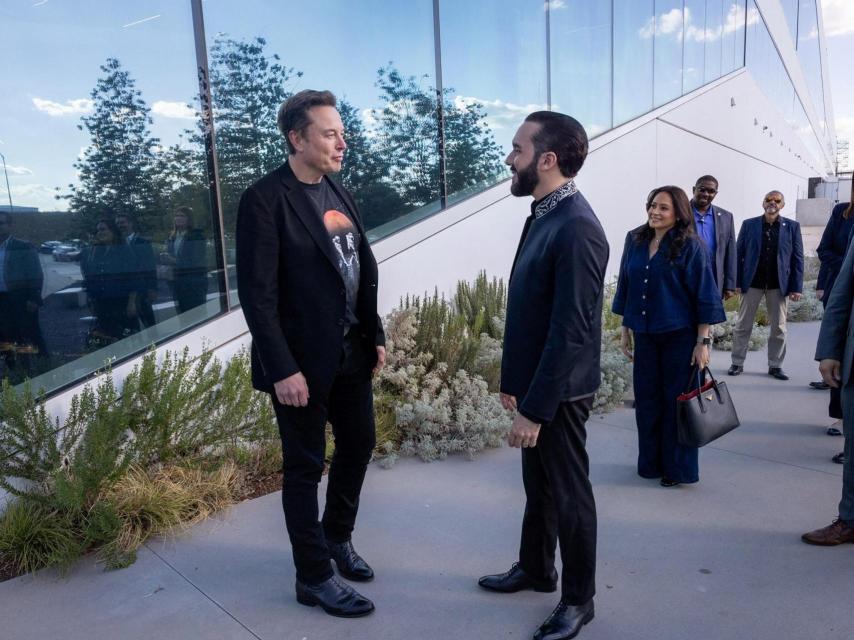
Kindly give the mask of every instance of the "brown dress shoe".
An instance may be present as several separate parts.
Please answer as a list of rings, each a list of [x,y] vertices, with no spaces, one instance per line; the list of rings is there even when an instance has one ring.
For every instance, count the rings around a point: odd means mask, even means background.
[[[840,518],[837,518],[831,525],[802,535],[802,540],[809,544],[824,546],[834,546],[846,543],[854,543],[854,527],[850,526]]]

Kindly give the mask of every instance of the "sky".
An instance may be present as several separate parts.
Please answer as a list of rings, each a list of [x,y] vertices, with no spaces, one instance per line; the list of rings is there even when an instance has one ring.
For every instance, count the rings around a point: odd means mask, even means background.
[[[852,81],[852,61],[854,61],[854,0],[822,0],[822,8],[824,21],[831,92],[837,136],[840,139],[847,139],[854,145],[854,81]],[[854,167],[854,155],[849,160],[849,171]]]
[[[0,58],[4,66],[0,96],[0,151],[5,157],[14,204],[47,210],[67,208],[66,202],[54,198],[77,178],[73,165],[90,142],[87,133],[78,129],[80,118],[91,111],[90,93],[107,56],[115,56],[131,74],[152,112],[152,131],[165,147],[180,141],[181,132],[196,126],[192,107],[197,89],[192,22],[188,0],[85,0],[1,0],[0,5]],[[381,105],[376,82],[378,67],[392,63],[404,75],[413,76],[425,87],[435,86],[432,0],[316,0],[284,3],[267,0],[203,0],[209,48],[217,36],[239,39],[267,38],[267,52],[281,54],[281,63],[304,73],[291,79],[289,91],[329,86],[359,108],[368,127],[371,109]],[[457,0],[442,3],[443,78],[458,103],[477,101],[483,104],[497,143],[506,150],[517,124],[531,111],[547,108],[546,79],[542,63],[545,53],[543,0]],[[581,115],[604,110],[595,101],[587,104],[568,103],[586,96],[571,91],[578,77],[590,88],[590,80],[608,73],[611,53],[592,49],[603,39],[594,28],[572,31],[565,16],[607,30],[611,17],[602,12],[602,0],[550,0],[553,26],[571,38],[552,38],[553,67],[564,75],[552,79],[552,107]],[[822,0],[836,125],[839,136],[854,140],[854,84],[847,80],[854,57],[854,0]],[[644,21],[629,30],[638,45],[644,37]],[[593,134],[601,131],[591,114],[586,123]],[[5,183],[0,182],[0,200],[6,204]],[[633,7],[636,0],[621,0],[620,6]],[[663,15],[660,29],[668,27]]]

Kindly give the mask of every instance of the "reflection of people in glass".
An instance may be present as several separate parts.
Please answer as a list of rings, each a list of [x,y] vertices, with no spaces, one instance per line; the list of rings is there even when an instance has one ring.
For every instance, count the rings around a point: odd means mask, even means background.
[[[205,303],[207,294],[207,268],[205,240],[201,230],[193,227],[192,209],[186,206],[177,208],[174,214],[174,226],[167,242],[167,251],[160,255],[161,263],[172,267],[172,289],[178,312],[183,313],[190,309]]]
[[[94,241],[81,255],[81,268],[84,278],[84,284],[91,307],[96,318],[96,322],[90,333],[90,341],[96,346],[104,346],[139,330],[139,315],[137,301],[137,268],[134,251],[123,240],[122,235],[112,219],[100,219],[96,225]]]
[[[9,212],[0,212],[0,357],[6,358],[8,363],[16,362],[13,356],[40,354],[46,356],[46,347],[40,330],[38,313],[42,302],[43,271],[36,251],[29,243],[11,236],[13,220]]]
[[[131,249],[134,254],[137,270],[136,274],[137,288],[137,305],[139,318],[144,327],[151,327],[156,323],[152,306],[157,298],[157,280],[155,255],[150,241],[139,234],[134,218],[128,214],[118,212],[114,219],[124,241]]]

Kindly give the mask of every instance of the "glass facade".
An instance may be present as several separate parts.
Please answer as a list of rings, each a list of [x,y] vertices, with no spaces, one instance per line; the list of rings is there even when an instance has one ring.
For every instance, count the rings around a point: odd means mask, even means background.
[[[817,19],[815,0],[802,0],[798,3],[783,4],[788,19],[795,10],[800,17],[797,22],[798,36],[798,52],[803,72],[810,88],[808,96],[799,96],[796,91],[765,22],[754,0],[750,0],[747,19],[748,24],[746,63],[763,92],[778,109],[809,151],[810,157],[802,159],[817,173],[831,170],[828,158],[831,143],[827,138],[823,93],[821,75],[822,69],[818,46]],[[811,98],[820,119],[820,133],[814,129],[808,117],[802,100]]]
[[[348,147],[340,177],[358,200],[371,241],[384,238],[508,177],[503,161],[514,131],[528,112],[550,108],[575,115],[594,137],[741,67],[745,61],[745,26],[757,30],[758,11],[752,21],[746,0],[390,0],[220,3],[197,0],[149,0],[141,10],[135,2],[8,3],[0,12],[0,54],[8,61],[0,107],[0,151],[10,182],[10,217],[0,207],[0,269],[0,377],[16,384],[28,376],[49,393],[239,305],[234,276],[234,226],[239,196],[248,185],[287,159],[275,122],[280,102],[304,88],[330,88],[338,96]],[[804,124],[790,85],[768,38],[756,32],[748,56],[759,59],[794,126]]]

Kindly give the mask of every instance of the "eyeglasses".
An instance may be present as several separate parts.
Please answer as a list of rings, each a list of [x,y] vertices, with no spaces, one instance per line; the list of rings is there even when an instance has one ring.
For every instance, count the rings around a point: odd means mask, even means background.
[[[717,192],[717,190],[712,188],[700,187],[695,187],[696,191],[699,193],[704,193],[710,195],[715,195]]]
[[[783,200],[779,198],[766,198],[764,202],[768,203],[783,204]]]

